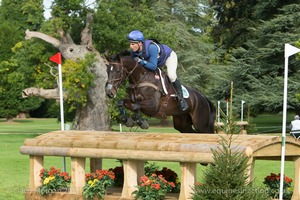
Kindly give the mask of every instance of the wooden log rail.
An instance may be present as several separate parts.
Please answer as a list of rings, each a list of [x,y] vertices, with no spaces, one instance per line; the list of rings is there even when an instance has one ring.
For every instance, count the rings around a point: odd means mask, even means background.
[[[123,160],[124,176],[124,182],[121,195],[119,199],[134,199],[131,194],[136,188],[139,178],[144,174],[144,161],[156,161],[179,162],[181,173],[181,185],[179,197],[180,200],[192,199],[192,189],[197,179],[196,173],[197,169],[197,163],[213,163],[211,149],[215,149],[219,147],[221,139],[220,135],[216,134],[191,134],[169,133],[134,133],[128,132],[124,133],[92,131],[71,131],[56,131],[41,135],[32,139],[26,139],[23,146],[20,147],[20,152],[30,156],[30,176],[29,189],[34,192],[41,184],[39,173],[43,166],[44,156],[59,156],[71,158],[71,176],[72,178],[70,194],[76,194],[80,197],[85,181],[85,166],[86,158],[91,158],[91,171],[102,168],[101,163],[102,158],[118,159]],[[271,160],[280,160],[281,156],[281,137],[275,136],[236,135],[232,144],[237,149],[244,152],[249,158],[249,171],[250,179],[253,179],[254,164],[256,159]],[[295,171],[293,200],[300,199],[300,141],[292,137],[287,137],[286,142],[286,160],[290,160],[294,161]],[[221,137],[227,137],[225,134]]]

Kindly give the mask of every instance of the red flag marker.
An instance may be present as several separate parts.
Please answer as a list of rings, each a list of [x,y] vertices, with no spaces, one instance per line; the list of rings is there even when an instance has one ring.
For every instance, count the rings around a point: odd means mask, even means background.
[[[52,58],[51,56],[49,60],[58,64],[61,64],[61,54],[59,51],[58,53],[52,56]]]

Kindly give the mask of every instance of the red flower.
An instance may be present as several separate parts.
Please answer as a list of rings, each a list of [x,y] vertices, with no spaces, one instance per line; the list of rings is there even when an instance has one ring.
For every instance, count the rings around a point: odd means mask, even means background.
[[[152,187],[157,190],[161,189],[160,188],[160,184],[158,183],[156,184],[152,184]]]

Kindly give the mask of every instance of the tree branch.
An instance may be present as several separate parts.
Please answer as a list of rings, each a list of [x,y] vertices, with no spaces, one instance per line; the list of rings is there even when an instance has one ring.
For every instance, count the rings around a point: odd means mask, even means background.
[[[27,40],[33,38],[33,37],[41,39],[51,44],[57,48],[59,48],[61,46],[61,42],[58,40],[54,38],[43,33],[33,31],[29,31],[28,28],[25,32],[26,36],[25,34],[25,39]]]
[[[47,99],[54,99],[58,100],[60,99],[59,95],[59,91],[58,88],[52,89],[47,89],[31,87],[29,88],[27,88],[22,91],[22,97],[25,98],[32,96],[36,96],[41,97]]]
[[[92,34],[90,29],[90,25],[91,25],[93,21],[93,17],[91,13],[88,13],[87,16],[86,21],[86,25],[84,29],[82,30],[81,35],[81,45],[86,45],[86,49],[90,51],[92,51],[94,47],[93,48]]]

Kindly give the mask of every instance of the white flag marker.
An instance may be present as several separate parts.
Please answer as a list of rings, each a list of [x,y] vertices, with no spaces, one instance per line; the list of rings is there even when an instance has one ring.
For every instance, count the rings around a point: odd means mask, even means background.
[[[287,100],[288,72],[288,60],[289,56],[293,55],[299,52],[300,52],[300,49],[295,47],[291,45],[286,43],[285,46],[285,59],[284,78],[284,88],[283,111],[282,130],[282,144],[281,163],[280,183],[280,190],[279,199],[282,200],[283,198],[283,189],[284,175],[284,171],[285,153],[285,146],[286,130],[286,126],[287,106]]]

